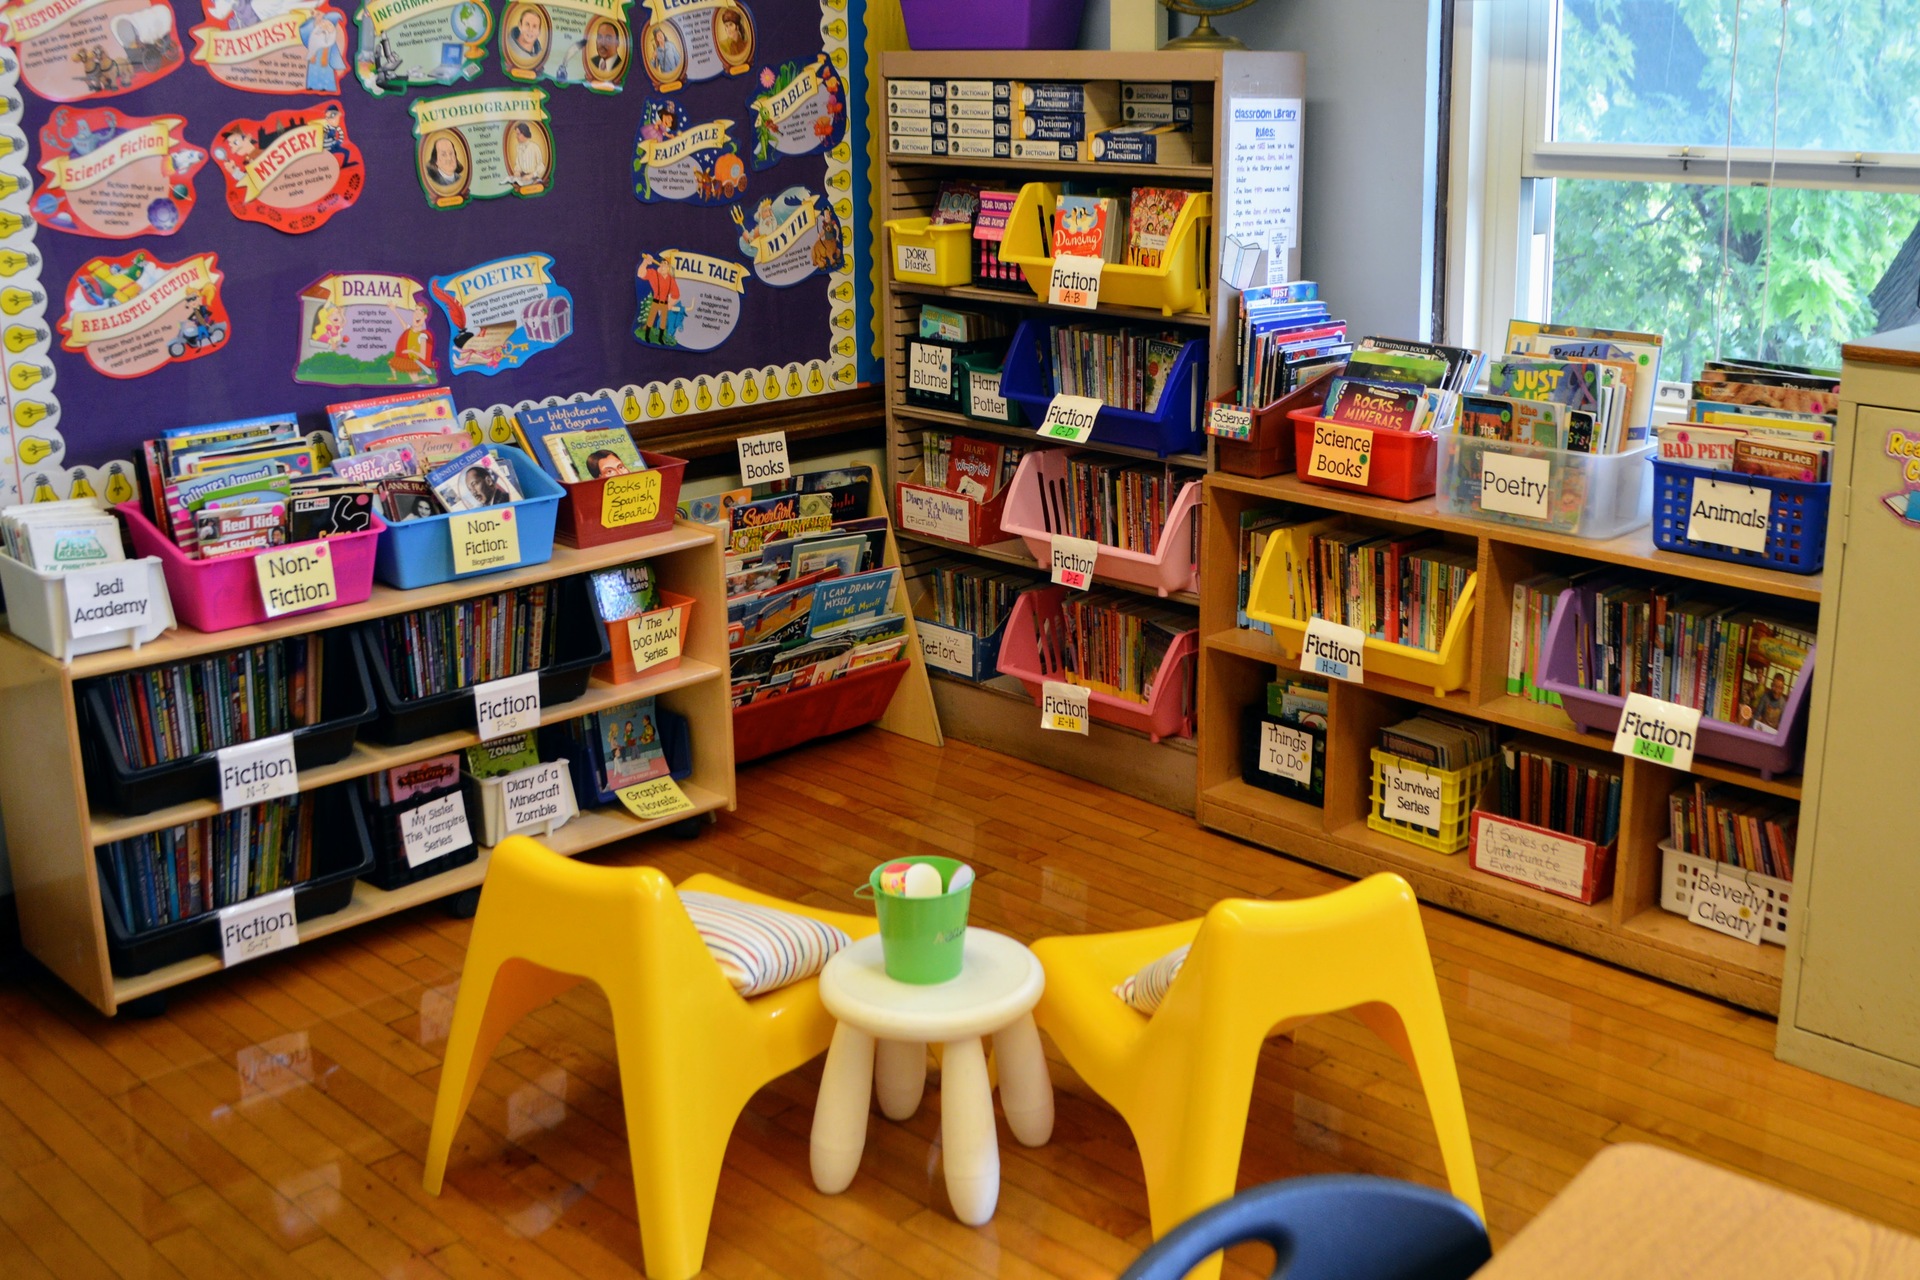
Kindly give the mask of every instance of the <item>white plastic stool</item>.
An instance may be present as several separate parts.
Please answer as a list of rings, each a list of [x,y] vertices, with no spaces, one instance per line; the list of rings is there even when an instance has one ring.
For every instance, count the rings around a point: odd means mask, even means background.
[[[884,1115],[903,1121],[916,1113],[924,1088],[927,1044],[943,1044],[942,1134],[946,1184],[957,1218],[969,1226],[991,1220],[999,1191],[999,1160],[991,1091],[981,1037],[993,1035],[1003,1108],[1014,1136],[1026,1146],[1042,1146],[1050,1137],[1054,1115],[1050,1078],[1031,1012],[1044,990],[1044,970],[1028,948],[1002,935],[971,927],[965,937],[963,969],[956,979],[937,985],[905,984],[884,975],[881,939],[875,934],[837,952],[820,974],[823,1005],[839,1020],[828,1055],[812,1127],[810,1156],[813,1181],[822,1193],[836,1194],[850,1186],[864,1150],[869,1099],[876,1089]]]

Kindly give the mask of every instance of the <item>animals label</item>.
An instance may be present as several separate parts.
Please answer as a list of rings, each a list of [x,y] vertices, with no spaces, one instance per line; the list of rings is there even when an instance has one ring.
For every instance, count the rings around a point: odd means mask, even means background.
[[[238,119],[218,131],[210,151],[225,177],[229,208],[238,219],[263,223],[290,234],[307,233],[323,225],[335,214],[353,205],[365,185],[366,173],[358,147],[349,139],[341,102],[332,100],[301,109],[271,113],[263,120]]]
[[[791,287],[818,272],[831,272],[842,264],[844,255],[839,218],[824,199],[803,187],[796,186],[759,200],[750,219],[737,204],[729,209],[734,221],[740,228],[739,251],[751,261],[755,276],[774,287]]]
[[[756,38],[752,15],[736,0],[644,0],[650,15],[641,36],[640,55],[644,66],[656,89],[673,91],[686,83],[747,73],[753,58]]]
[[[1524,456],[1485,449],[1479,454],[1480,486],[1478,504],[1483,511],[1513,515],[1541,521],[1549,519],[1549,501],[1552,464],[1548,459]]]
[[[62,575],[69,634],[74,639],[140,627],[156,615],[152,597],[152,565],[146,561],[124,561],[96,567],[71,570]]]
[[[240,90],[264,93],[337,95],[340,81],[347,71],[346,14],[329,4],[315,4],[310,0],[201,0],[208,22],[190,29],[196,44],[190,56],[221,83]]]
[[[455,575],[462,575],[500,568],[520,563],[519,524],[511,507],[489,507],[478,510],[452,513],[447,519]]]
[[[369,0],[358,12],[358,48],[355,60],[355,74],[370,95],[401,94],[414,87],[445,87],[479,75],[494,22],[487,0]]]
[[[374,273],[343,273],[324,276],[301,292],[297,364],[292,377],[298,382],[338,386],[431,386],[437,382],[434,340],[430,333],[424,287],[411,277]]]
[[[1060,255],[1053,259],[1049,280],[1048,303],[1052,305],[1092,310],[1097,309],[1104,261],[1100,258]]]
[[[1369,480],[1374,433],[1371,429],[1327,422],[1315,422],[1305,475],[1309,478],[1354,486],[1365,486]]]
[[[173,234],[184,222],[196,203],[193,177],[207,160],[206,151],[187,145],[182,135],[185,119],[177,116],[130,117],[110,108],[56,107],[41,130],[39,168],[44,178],[31,203],[32,216],[41,225],[66,232],[111,239]]]
[[[1093,432],[1102,403],[1099,398],[1063,394],[1055,394],[1049,404],[1037,433],[1044,437],[1079,444],[1085,443]]]
[[[522,82],[545,80],[561,85],[581,85],[595,92],[614,94],[621,90],[631,61],[631,34],[627,16],[630,0],[511,0],[503,10],[499,41],[501,68],[509,79]]]
[[[141,250],[120,257],[91,259],[77,271],[68,288],[66,313],[58,323],[64,351],[83,353],[94,370],[113,378],[135,378],[173,362],[189,361],[219,350],[227,340],[230,323],[219,291],[223,277],[215,254],[200,255],[179,263],[167,264]]]
[[[541,694],[538,672],[530,672],[473,686],[477,733],[481,742],[530,731],[539,727],[541,716]]]
[[[787,440],[783,430],[760,435],[737,438],[737,448],[742,484],[748,487],[765,483],[788,481],[791,477]]]
[[[1382,778],[1382,816],[1387,820],[1412,825],[1437,834],[1442,827],[1443,782],[1441,777],[1415,768],[1388,764],[1380,766]]]
[[[448,359],[452,373],[475,372],[490,375],[515,367],[566,339],[573,331],[573,296],[552,277],[553,260],[545,254],[534,253],[492,261],[455,275],[430,279],[428,288],[448,319],[451,337]]]
[[[650,522],[659,516],[663,486],[662,474],[655,469],[642,472],[615,476],[606,479],[602,492],[601,524],[608,529]]]
[[[678,658],[682,655],[682,621],[686,610],[678,606],[650,611],[628,620],[626,630],[633,668],[637,674]]]
[[[1303,787],[1311,787],[1311,771],[1314,741],[1311,735],[1294,727],[1269,721],[1262,721],[1257,765],[1261,771],[1289,780]]]
[[[1310,673],[1359,684],[1364,682],[1364,634],[1359,629],[1339,624],[1317,615],[1309,618],[1302,646],[1300,669]]]
[[[412,869],[471,844],[472,838],[462,794],[456,791],[400,813],[400,828],[408,867]]]
[[[748,173],[730,133],[735,121],[723,118],[696,124],[688,121],[681,106],[672,99],[650,98],[643,104],[635,144],[633,164],[635,197],[644,202],[668,200],[699,204],[721,204],[735,199],[745,190]]]
[[[299,942],[294,888],[286,888],[221,909],[218,914],[220,928],[223,965],[228,967],[296,946]]]
[[[15,47],[23,84],[41,98],[58,103],[113,96],[143,87],[177,70],[183,60],[171,5],[163,0],[20,0],[0,6],[0,40]]]
[[[671,248],[657,254],[643,252],[635,271],[636,309],[633,332],[636,341],[649,346],[698,352],[712,350],[731,337],[740,318],[749,269],[736,262]]]
[[[1681,771],[1690,770],[1698,738],[1701,710],[1657,699],[1645,694],[1632,693],[1627,696],[1612,749],[1619,754],[1648,760]]]
[[[501,89],[418,100],[411,104],[417,175],[430,207],[453,210],[473,201],[515,196],[530,198],[544,195],[551,189],[555,157],[545,89]]]
[[[1091,589],[1100,544],[1091,540],[1056,534],[1051,537],[1050,555],[1051,581],[1055,584],[1082,591]]]
[[[1771,517],[1772,492],[1765,488],[1696,477],[1691,487],[1686,535],[1688,539],[1755,553],[1764,552]]]
[[[256,577],[266,615],[271,618],[294,612],[325,607],[338,603],[334,561],[327,543],[323,540],[292,544],[259,553],[254,558]]]
[[[695,805],[670,775],[663,775],[621,789],[616,793],[622,804],[639,819],[650,821],[667,818],[693,811]]]
[[[219,749],[215,754],[219,778],[221,809],[226,811],[297,793],[299,788],[292,733],[285,733]]]
[[[767,67],[760,72],[759,91],[749,99],[754,135],[752,162],[755,170],[769,168],[783,156],[801,156],[832,148],[846,135],[845,87],[830,58],[823,51],[810,63],[798,61],[784,62],[778,69]]]
[[[1084,686],[1064,682],[1044,681],[1042,688],[1042,704],[1041,729],[1089,736],[1090,714],[1090,689]]]

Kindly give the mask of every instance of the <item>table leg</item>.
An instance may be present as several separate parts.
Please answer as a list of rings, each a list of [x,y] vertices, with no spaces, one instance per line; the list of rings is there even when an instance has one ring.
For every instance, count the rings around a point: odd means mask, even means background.
[[[919,1042],[880,1040],[876,1045],[875,1089],[883,1114],[895,1121],[908,1120],[915,1114],[922,1099],[926,1076],[926,1046]]]
[[[811,1131],[810,1158],[812,1177],[818,1191],[834,1195],[848,1188],[857,1170],[864,1147],[872,1085],[875,1041],[871,1036],[843,1022],[836,1027],[822,1077]]]
[[[1012,1133],[1021,1143],[1030,1147],[1043,1145],[1049,1140],[1054,1120],[1054,1105],[1047,1063],[1034,1021],[1029,1013],[993,1035],[1002,1105]]]
[[[946,1187],[957,1218],[966,1225],[981,1226],[992,1218],[999,1190],[999,1161],[991,1090],[982,1043],[976,1038],[946,1043],[943,1054],[941,1091],[942,1127]]]

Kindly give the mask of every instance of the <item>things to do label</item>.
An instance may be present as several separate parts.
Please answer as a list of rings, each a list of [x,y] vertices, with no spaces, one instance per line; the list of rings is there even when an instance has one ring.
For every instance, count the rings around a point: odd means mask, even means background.
[[[1614,751],[1623,755],[1647,760],[1683,771],[1690,769],[1697,743],[1701,710],[1657,699],[1644,694],[1632,693],[1627,696],[1613,746]]]
[[[473,686],[478,738],[483,742],[537,728],[541,718],[541,697],[538,672],[531,672]]]
[[[1688,539],[1755,553],[1764,552],[1770,520],[1772,494],[1768,489],[1724,481],[1696,478],[1691,489],[1686,535]]]
[[[1045,730],[1074,733],[1084,736],[1089,735],[1090,711],[1090,690],[1084,686],[1064,682],[1044,681],[1043,686],[1041,728]]]
[[[1312,735],[1291,726],[1262,721],[1258,765],[1261,771],[1286,779],[1304,787],[1310,787],[1313,746]]]
[[[285,733],[219,749],[216,753],[222,811],[228,811],[296,793],[299,788],[292,733]]]
[[[1079,444],[1085,443],[1093,432],[1103,402],[1096,397],[1056,394],[1050,402],[1037,433],[1044,437]]]
[[[1335,623],[1315,615],[1308,622],[1302,647],[1300,669],[1309,673],[1359,684],[1364,681],[1364,634],[1359,629]]]

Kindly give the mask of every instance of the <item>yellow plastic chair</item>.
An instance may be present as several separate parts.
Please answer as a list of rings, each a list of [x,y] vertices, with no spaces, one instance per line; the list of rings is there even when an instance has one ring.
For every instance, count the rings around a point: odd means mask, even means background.
[[[473,1097],[480,1071],[505,1033],[523,1016],[585,979],[599,984],[611,1005],[646,1274],[652,1280],[687,1280],[701,1270],[724,1149],[741,1110],[759,1087],[827,1050],[834,1028],[812,977],[747,1000],[734,991],[698,935],[667,876],[652,867],[604,867],[575,862],[519,835],[502,841],[492,854],[466,956],[440,1083],[423,1181],[429,1194],[439,1194],[455,1132]],[[875,930],[875,920],[803,906],[758,894],[702,873],[679,887],[777,908],[828,922],[857,938]]]
[[[1325,1013],[1351,1009],[1413,1067],[1426,1093],[1452,1192],[1485,1219],[1479,1184],[1449,1037],[1415,896],[1399,875],[1379,874],[1330,894],[1297,901],[1224,900],[1199,920],[1122,933],[1043,939],[1033,944],[1046,972],[1046,989],[1033,1015],[1081,1078],[1127,1120],[1142,1157],[1154,1238],[1234,1194],[1258,1057],[1265,1039]],[[1157,1012],[1149,1018],[1118,999],[1113,988],[1145,965],[1188,942],[1193,948]],[[1218,1255],[1192,1275],[1209,1280],[1219,1272]]]

